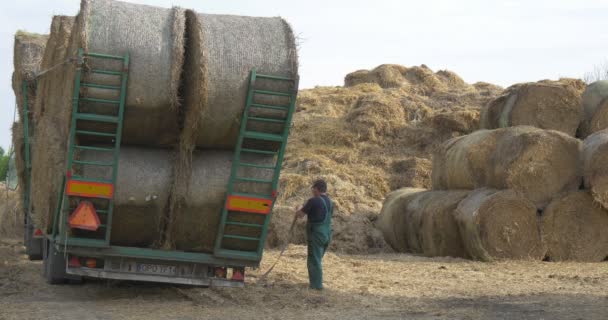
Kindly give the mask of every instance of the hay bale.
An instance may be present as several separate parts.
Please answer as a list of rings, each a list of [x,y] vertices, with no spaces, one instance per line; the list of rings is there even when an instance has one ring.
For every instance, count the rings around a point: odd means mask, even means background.
[[[13,61],[14,71],[12,77],[12,86],[16,99],[18,108],[19,118],[24,120],[23,108],[22,81],[28,81],[27,89],[28,97],[29,111],[33,113],[33,106],[35,105],[36,91],[36,86],[35,82],[31,82],[39,71],[45,48],[49,36],[21,31],[19,31],[15,34],[14,41]],[[34,118],[30,115],[30,121]]]
[[[488,104],[481,112],[481,128],[490,129],[513,126],[528,125],[544,129],[548,129],[561,131],[569,135],[574,136],[582,119],[583,110],[581,100],[580,80],[568,79],[562,79],[558,81],[545,81],[534,83],[519,84],[507,89],[506,93]]]
[[[582,137],[586,137],[594,133],[608,128],[608,99],[603,99],[600,103],[595,110],[591,118],[583,122],[581,126],[580,132]]]
[[[279,17],[271,18],[202,14],[187,10],[188,50],[185,63],[184,86],[185,123],[183,135],[181,139],[184,143],[204,148],[223,148],[230,149],[235,146],[248,88],[249,71],[255,67],[258,73],[284,76],[294,78],[298,75],[298,66],[295,39],[291,28],[286,21]],[[287,92],[289,88],[272,81],[258,79],[255,86],[272,90]],[[258,123],[257,130],[282,132],[284,125]],[[287,104],[286,99],[273,99],[274,103]],[[281,111],[272,113],[276,118],[285,116]]]
[[[588,85],[584,92],[582,96],[582,101],[584,113],[584,118],[580,129],[581,137],[585,137],[596,131],[598,131],[607,128],[605,127],[595,127],[593,130],[591,127],[591,121],[595,114],[598,108],[602,103],[604,99],[608,97],[608,80],[600,80],[602,81],[597,81]]]
[[[416,188],[404,188],[392,192],[389,194],[383,204],[381,212],[375,225],[382,233],[387,243],[395,250],[399,252],[407,252],[411,250],[407,227],[409,224],[409,213],[412,213],[408,209],[409,204],[417,195],[426,191],[426,189]]]
[[[581,182],[579,154],[582,142],[563,133],[551,130],[544,130],[532,127],[519,126],[492,130],[481,130],[468,135],[449,140],[436,151],[433,158],[433,189],[471,189],[485,187],[500,189],[512,189],[520,192],[540,209],[546,206],[554,194],[564,191],[576,190]]]
[[[39,79],[34,117],[36,124],[36,128],[34,136],[36,143],[32,145],[32,185],[36,187],[32,189],[33,221],[42,228],[47,228],[57,204],[57,196],[66,166],[65,162],[71,110],[71,102],[73,77],[69,76],[72,71],[70,66],[65,65],[48,72]],[[41,69],[45,70],[66,60],[68,53],[69,38],[74,21],[74,17],[62,16],[55,16],[52,21],[49,37],[41,65]]]
[[[86,51],[119,55],[130,53],[129,77],[123,127],[123,143],[153,146],[171,146],[176,143],[179,133],[178,123],[179,101],[178,94],[185,47],[185,14],[183,9],[177,8],[168,9],[109,0],[82,0],[70,45],[70,55],[75,55],[79,47]],[[119,85],[119,77],[94,74],[89,74],[84,77],[89,82]],[[109,62],[92,59],[88,62],[90,68],[117,70],[121,66],[115,62]],[[118,99],[117,91],[113,91],[87,88],[87,94],[94,97]],[[108,109],[107,105],[89,105],[92,110]]]
[[[605,168],[608,160],[608,128],[594,133],[586,138],[583,145],[582,158],[584,185],[591,193],[596,201],[606,208],[608,208],[608,170]]]
[[[202,252],[212,252],[216,237],[220,218],[226,195],[233,156],[233,151],[203,151],[193,153],[192,173],[188,180],[187,192],[183,196],[183,200],[170,214],[163,246],[167,248],[175,248],[179,250]],[[269,194],[273,191],[267,186],[254,183],[239,183],[235,185],[235,192],[261,194]],[[241,168],[237,174],[241,177],[247,177],[263,179],[273,178],[271,170],[260,174],[259,169]],[[260,229],[232,226],[226,228],[225,233],[255,236],[259,236]],[[248,155],[241,159],[243,162],[266,165],[274,164],[275,158],[266,156],[254,156]],[[239,222],[262,223],[265,215],[248,215],[234,214],[232,220]],[[253,250],[252,243],[235,240],[224,243],[224,247],[245,250]]]
[[[559,195],[552,201],[543,213],[542,220],[542,228],[543,240],[547,248],[547,257],[553,261],[561,261],[568,260],[597,262],[605,260],[608,256],[608,212],[595,202],[588,191],[576,191]]]
[[[456,221],[454,212],[459,203],[469,194],[469,191],[428,191],[424,197],[420,194],[421,199],[420,204],[421,217],[419,235],[421,251],[427,256],[449,256],[466,258],[467,254],[464,248]]]
[[[115,245],[149,247],[160,242],[161,238],[161,221],[164,217],[167,209],[172,178],[172,153],[167,150],[123,146],[119,155],[118,172],[114,202],[114,210],[112,222],[111,243]],[[76,173],[88,177],[103,179],[111,179],[111,168],[102,167],[75,165],[74,169]],[[86,161],[112,162],[112,154],[107,152],[99,151],[79,152],[79,158]]]
[[[489,261],[499,259],[526,259],[539,260],[543,258],[546,250],[542,244],[538,218],[535,206],[520,194],[512,190],[498,190],[483,188],[471,192],[458,206],[455,213],[458,226],[463,243],[469,256],[475,260]]]
[[[26,186],[27,180],[25,158],[25,149],[23,132],[23,128],[21,122],[14,122],[12,128],[12,143],[13,151],[15,154],[15,162],[16,174],[19,188],[18,189],[20,201],[19,201],[21,209],[24,205],[22,196],[23,188]]]

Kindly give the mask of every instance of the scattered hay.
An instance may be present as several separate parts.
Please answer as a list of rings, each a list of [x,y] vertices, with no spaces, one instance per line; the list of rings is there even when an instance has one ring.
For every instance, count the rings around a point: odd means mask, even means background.
[[[583,110],[581,100],[581,95],[585,84],[579,79],[561,79],[557,81],[542,81],[534,83],[518,84],[507,89],[505,94],[491,102],[482,109],[481,122],[481,128],[490,129],[513,126],[528,125],[544,129],[548,129],[561,131],[571,136],[575,135],[582,119]]]
[[[554,194],[565,191],[578,189],[581,178],[579,156],[581,145],[580,141],[560,132],[523,126],[491,130],[480,130],[466,136],[455,138],[446,142],[433,156],[433,189],[471,189],[483,187],[489,187],[501,189],[513,189],[520,192],[539,208],[546,206]]]
[[[576,191],[556,196],[543,213],[542,220],[542,228],[543,240],[548,249],[547,256],[551,261],[563,261],[568,260],[597,262],[605,260],[608,256],[608,212],[595,202],[588,191]]]
[[[535,206],[520,194],[512,190],[496,190],[483,188],[474,191],[459,204],[456,210],[456,218],[464,246],[469,256],[474,259],[484,261],[491,261],[497,259],[526,259],[539,260],[543,258],[546,250],[542,244],[539,223]]]
[[[13,191],[7,188],[4,184],[0,182],[0,234],[9,237],[21,237],[23,230],[23,216],[21,192]]]
[[[589,190],[593,196],[594,200],[600,203],[604,208],[608,208],[608,171],[606,167],[608,159],[608,129],[596,132],[589,136],[584,141],[582,155],[584,184],[585,188]]]

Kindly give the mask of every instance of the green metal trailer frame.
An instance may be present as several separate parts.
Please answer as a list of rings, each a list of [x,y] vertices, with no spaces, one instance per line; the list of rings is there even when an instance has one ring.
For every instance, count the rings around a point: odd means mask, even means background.
[[[80,49],[78,60],[80,66],[77,70],[74,81],[73,109],[68,156],[68,166],[58,196],[60,200],[54,214],[51,233],[46,235],[44,244],[45,274],[49,283],[59,283],[67,279],[77,280],[82,276],[133,280],[154,281],[203,285],[242,286],[242,282],[238,283],[213,278],[208,281],[192,281],[182,278],[165,278],[135,273],[131,277],[92,268],[73,268],[69,267],[70,257],[84,257],[126,263],[131,261],[178,265],[195,269],[201,266],[210,268],[233,268],[258,267],[261,260],[271,213],[267,214],[263,224],[254,227],[262,228],[260,238],[255,238],[259,243],[254,252],[245,252],[222,249],[222,237],[248,238],[236,235],[225,235],[225,225],[231,223],[227,218],[229,211],[225,208],[219,214],[221,218],[216,245],[213,253],[203,253],[110,245],[111,221],[113,209],[113,199],[105,211],[107,215],[105,236],[103,240],[68,236],[66,231],[66,219],[68,210],[66,188],[67,180],[75,178],[84,181],[96,180],[72,176],[70,172],[76,145],[74,138],[78,133],[104,135],[99,132],[85,132],[76,128],[76,120],[116,122],[117,126],[115,141],[112,183],[116,182],[118,156],[120,146],[126,96],[129,55],[120,56],[86,52]],[[269,75],[258,75],[254,67],[250,74],[249,90],[244,111],[229,184],[229,196],[233,191],[235,181],[241,179],[237,175],[241,152],[256,152],[242,147],[243,139],[255,139],[280,143],[278,150],[273,152],[276,162],[274,168],[260,167],[260,170],[267,169],[275,170],[272,181],[266,181],[273,187],[273,194],[269,196],[274,206],[281,167],[297,96],[298,79]],[[95,73],[122,76],[120,87],[104,88],[120,90],[120,101],[113,101],[82,97],[81,86],[100,87],[102,86],[83,82],[82,74],[85,60],[90,58],[120,60],[124,61],[124,67],[121,71],[101,70],[89,70]],[[281,120],[285,125],[282,135],[276,135],[247,131],[247,120],[276,122],[280,119],[268,119],[252,117],[248,112],[255,107],[280,110],[286,115]],[[118,103],[120,109],[117,117],[79,113],[79,102],[84,100],[100,103]],[[289,92],[276,92],[256,90],[255,85],[256,78],[261,78],[271,81],[286,81],[291,84]],[[288,105],[276,106],[256,104],[253,98],[254,94],[262,94],[286,97],[290,100]],[[257,153],[271,152],[257,149]],[[96,165],[101,164],[81,162],[85,164]]]

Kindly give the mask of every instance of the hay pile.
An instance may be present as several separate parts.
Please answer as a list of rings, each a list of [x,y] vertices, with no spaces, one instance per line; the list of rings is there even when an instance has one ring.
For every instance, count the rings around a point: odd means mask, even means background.
[[[330,249],[350,253],[374,252],[387,249],[382,234],[372,226],[378,216],[386,193],[403,187],[431,188],[431,153],[442,141],[474,131],[479,127],[479,109],[499,94],[501,88],[485,83],[467,84],[454,73],[447,71],[432,72],[427,66],[407,67],[395,65],[383,65],[371,71],[357,71],[346,76],[344,87],[320,87],[300,91],[282,174],[278,208],[273,214],[268,245],[277,245],[287,241],[287,233],[295,208],[301,206],[310,196],[310,185],[314,179],[322,177],[328,181],[330,197],[335,201],[336,208],[333,223],[334,233]],[[305,244],[302,220],[291,240],[295,243]]]
[[[23,232],[23,220],[22,199],[21,192],[17,191],[13,191],[7,188],[4,183],[0,182],[0,235],[7,237],[20,237]]]
[[[557,81],[544,80],[534,83],[527,83],[517,84],[506,89],[502,95],[482,108],[480,123],[481,129],[492,129],[504,127],[527,125],[541,128],[561,131],[571,136],[575,136],[583,115],[581,96],[585,86],[584,82],[578,79],[561,79]]]
[[[608,212],[595,202],[589,191],[576,191],[557,196],[550,204],[543,213],[542,224],[543,239],[548,249],[547,256],[551,261],[561,261],[568,260],[598,262],[608,259],[608,218]]]

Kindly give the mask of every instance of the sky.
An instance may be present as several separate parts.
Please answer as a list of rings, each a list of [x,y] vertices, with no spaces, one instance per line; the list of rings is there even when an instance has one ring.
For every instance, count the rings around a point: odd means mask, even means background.
[[[608,0],[524,0],[498,1],[476,0],[383,0],[367,1],[345,0],[315,0],[297,1],[275,0],[131,0],[130,2],[166,7],[177,6],[194,9],[200,12],[257,16],[282,16],[290,22],[300,42],[300,88],[342,85],[345,74],[360,69],[371,69],[381,64],[392,63],[408,66],[425,64],[434,70],[448,69],[457,73],[467,82],[485,81],[507,87],[514,83],[564,77],[581,77],[598,65],[605,64],[608,58]],[[38,33],[48,33],[52,15],[77,15],[79,0],[21,0],[0,2],[0,135],[0,146],[7,150],[10,145],[10,127],[13,120],[15,100],[11,86],[13,39],[14,32],[20,29]]]

